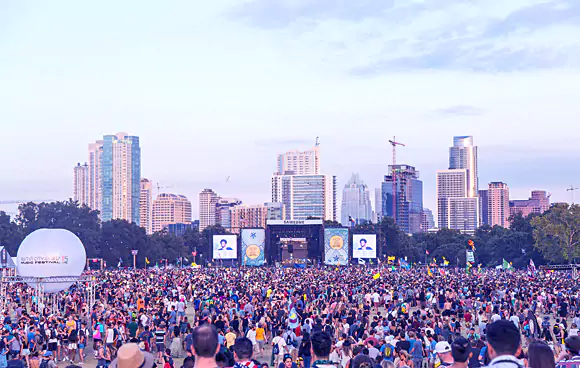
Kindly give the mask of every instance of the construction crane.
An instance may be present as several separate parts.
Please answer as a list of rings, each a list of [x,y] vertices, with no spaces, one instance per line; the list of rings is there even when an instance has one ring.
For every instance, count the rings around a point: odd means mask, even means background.
[[[397,198],[396,200],[397,194],[396,196],[397,191],[396,174],[396,146],[405,146],[405,144],[396,141],[395,135],[393,139],[388,141],[392,146],[392,155],[393,161],[391,173],[392,179],[392,208],[393,220],[396,224],[397,221],[396,210],[397,205],[396,204]]]
[[[0,205],[11,204],[22,204],[31,202],[36,203],[49,202],[53,202],[56,200],[50,199],[36,199],[34,200],[0,200]]]
[[[580,188],[577,188],[572,185],[570,187],[566,189],[567,191],[571,192],[572,202],[571,204],[574,204],[574,192]]]
[[[172,185],[166,186],[162,186],[158,181],[157,183],[157,188],[158,192],[157,195],[158,197],[160,193],[160,189],[174,188],[173,187]]]

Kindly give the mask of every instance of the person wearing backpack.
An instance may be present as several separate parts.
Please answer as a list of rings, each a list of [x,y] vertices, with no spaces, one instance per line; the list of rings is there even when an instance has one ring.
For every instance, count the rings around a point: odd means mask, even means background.
[[[43,355],[42,359],[40,363],[39,368],[57,368],[57,365],[54,361],[52,352],[48,351],[43,354]]]
[[[283,360],[284,354],[288,352],[288,348],[286,342],[282,336],[284,331],[278,330],[278,335],[273,338],[272,343],[273,348],[272,353],[272,357],[271,362],[274,367],[278,367]]]
[[[381,347],[381,353],[384,359],[388,361],[394,362],[395,354],[395,347],[392,343],[393,339],[394,341],[394,336],[388,335],[385,340],[385,344]]]

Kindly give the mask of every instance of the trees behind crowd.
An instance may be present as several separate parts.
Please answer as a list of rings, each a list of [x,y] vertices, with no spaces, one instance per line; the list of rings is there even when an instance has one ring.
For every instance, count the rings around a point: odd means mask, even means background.
[[[411,262],[443,262],[443,256],[451,266],[465,264],[465,252],[469,239],[475,243],[476,263],[486,266],[495,266],[501,264],[503,259],[510,261],[516,269],[526,267],[532,259],[536,265],[551,263],[575,263],[580,256],[580,205],[555,204],[551,209],[542,215],[534,214],[524,217],[519,214],[512,217],[510,228],[483,226],[471,235],[448,229],[442,229],[436,232],[420,233],[409,236],[401,231],[390,217],[385,217],[377,223],[365,223],[352,228],[352,234],[376,234],[381,258],[388,256],[405,257]],[[136,266],[144,267],[146,256],[151,264],[166,261],[174,265],[180,258],[183,263],[192,261],[192,251],[196,252],[198,262],[209,255],[211,247],[211,235],[227,234],[227,230],[218,225],[209,227],[200,232],[189,228],[181,237],[170,234],[165,230],[148,236],[143,228],[123,220],[99,221],[98,212],[69,199],[63,202],[21,204],[19,214],[13,219],[0,210],[0,243],[14,256],[21,241],[30,233],[41,228],[63,228],[75,233],[85,245],[88,258],[102,258],[110,265],[117,265],[120,259],[125,266],[133,266],[132,249],[140,251]],[[325,227],[341,227],[339,223],[326,221]]]

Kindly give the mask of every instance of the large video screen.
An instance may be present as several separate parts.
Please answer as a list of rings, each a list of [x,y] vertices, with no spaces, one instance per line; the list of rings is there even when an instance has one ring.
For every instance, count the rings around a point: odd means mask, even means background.
[[[355,258],[372,259],[376,258],[377,251],[376,246],[376,234],[353,234],[353,246],[352,257]]]
[[[213,259],[237,259],[237,235],[213,235]]]
[[[242,265],[247,266],[262,266],[265,261],[265,229],[242,229],[241,234],[242,261]]]
[[[328,228],[324,230],[324,240],[325,248],[324,263],[328,265],[348,265],[348,228]]]

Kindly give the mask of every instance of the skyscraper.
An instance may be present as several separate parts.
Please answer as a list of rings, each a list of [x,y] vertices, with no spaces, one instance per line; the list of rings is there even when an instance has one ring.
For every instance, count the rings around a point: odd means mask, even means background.
[[[438,227],[460,230],[467,232],[473,232],[480,224],[480,205],[478,197],[478,149],[473,144],[473,136],[456,136],[453,140],[453,146],[449,150],[449,170],[437,171],[437,209]]]
[[[482,225],[489,225],[490,221],[489,220],[489,216],[488,209],[489,211],[488,190],[486,189],[484,190],[479,190],[480,215],[480,220]]]
[[[396,223],[401,230],[408,234],[421,232],[423,201],[423,185],[421,180],[419,180],[419,173],[413,166],[407,165],[396,165],[394,170],[396,174],[396,192],[393,197],[393,179],[392,175],[386,175],[382,184],[382,212],[383,216],[393,217],[393,207],[395,207]],[[393,173],[393,166],[389,165],[388,172]],[[394,200],[395,206],[392,205]]]
[[[492,182],[488,184],[488,209],[489,225],[492,226],[498,225],[504,227],[509,227],[509,218],[510,214],[509,207],[509,189],[506,183],[500,182]]]
[[[350,217],[358,224],[371,220],[371,215],[372,211],[369,190],[367,186],[360,178],[358,174],[353,173],[350,179],[345,186],[343,190],[343,195],[341,209],[341,223],[346,226],[350,225],[349,218]]]
[[[540,190],[535,190],[531,192],[531,197],[526,200],[509,200],[510,212],[510,216],[519,213],[524,217],[529,215],[533,213],[542,214],[550,208],[550,195],[548,195],[546,191]]]
[[[78,202],[82,205],[88,205],[89,201],[89,179],[88,175],[89,173],[89,169],[87,164],[82,165],[79,163],[76,164],[78,165],[73,168],[73,199]]]
[[[101,158],[103,150],[103,141],[101,140],[94,143],[90,143],[88,149],[89,153],[88,170],[88,204],[91,209],[101,212]]]
[[[168,227],[169,224],[191,224],[191,202],[183,195],[165,193],[161,193],[153,202],[153,212],[152,210],[153,218],[153,232],[160,231]]]
[[[469,180],[467,169],[452,169],[448,170],[437,171],[436,189],[437,203],[438,225],[440,229],[444,228],[460,230],[467,232],[473,232],[479,225],[479,199],[476,197],[467,197]]]
[[[473,136],[456,136],[453,140],[454,145],[450,148],[449,169],[467,169],[467,190],[466,197],[477,197],[478,193],[478,148],[473,145]]]
[[[231,227],[230,210],[233,207],[242,204],[242,201],[236,198],[220,198],[216,204],[216,224],[220,224],[224,228],[228,229]]]
[[[206,227],[216,225],[216,205],[220,197],[211,189],[204,189],[199,195],[199,215],[200,219],[199,232],[203,231]]]
[[[138,136],[130,136],[125,133],[118,133],[114,135],[107,135],[103,137],[102,150],[100,160],[101,215],[102,221],[108,221],[112,219],[121,219],[140,224],[140,190],[141,168],[141,153]]]
[[[241,228],[265,228],[268,217],[268,207],[265,205],[245,205],[241,204],[229,208],[231,221],[230,227],[228,228],[231,233],[240,233]]]
[[[378,221],[382,220],[383,216],[382,201],[382,188],[375,188],[374,199],[374,215],[373,222],[377,223]]]
[[[282,175],[286,174],[293,175],[316,175],[320,174],[319,147],[317,144],[313,149],[304,151],[292,150],[294,151],[288,151],[282,154],[278,155],[277,164],[277,174]]]
[[[431,229],[435,228],[435,224],[433,214],[431,210],[427,208],[423,208],[421,228],[422,232],[426,232]]]
[[[309,216],[326,220],[336,221],[336,177],[327,175],[274,175],[272,178],[272,202],[281,202],[285,207],[285,220],[306,220]]]
[[[153,230],[152,219],[152,210],[153,206],[152,193],[152,182],[146,178],[142,178],[140,184],[140,223],[142,227],[146,230],[147,234],[152,234]]]

